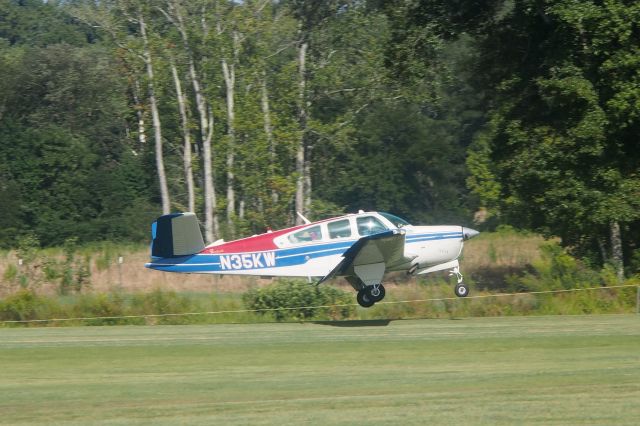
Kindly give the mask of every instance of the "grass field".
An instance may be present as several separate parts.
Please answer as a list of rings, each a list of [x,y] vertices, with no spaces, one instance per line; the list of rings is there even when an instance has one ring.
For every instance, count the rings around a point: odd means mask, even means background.
[[[504,424],[637,425],[640,421],[640,316],[632,315],[481,318],[451,320],[380,321],[327,324],[270,324],[186,326],[142,326],[0,329],[0,424],[218,424],[408,424],[495,425]]]

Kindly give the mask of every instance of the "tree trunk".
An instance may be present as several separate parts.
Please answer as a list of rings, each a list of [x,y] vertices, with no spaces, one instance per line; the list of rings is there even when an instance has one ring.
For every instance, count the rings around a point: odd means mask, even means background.
[[[213,152],[211,144],[213,133],[213,115],[204,97],[200,80],[195,65],[193,53],[189,45],[187,33],[182,16],[177,5],[173,4],[173,10],[176,18],[173,22],[181,35],[185,51],[187,55],[189,68],[189,73],[196,100],[196,105],[199,117],[202,143],[204,190],[205,240],[209,243],[214,241],[215,235],[219,235],[219,226],[217,218],[216,206],[215,185],[213,177]]]
[[[607,263],[609,258],[608,255],[607,251],[606,240],[598,236],[597,241],[598,246],[601,256],[603,265]]]
[[[138,10],[138,20],[141,34],[143,41],[143,56],[147,72],[149,97],[153,126],[154,130],[156,163],[161,197],[163,214],[170,214],[170,201],[163,157],[163,147],[161,127],[161,123],[154,88],[154,73],[151,55],[146,30],[146,26],[142,13]]]
[[[617,221],[610,222],[611,253],[611,262],[615,268],[618,280],[621,284],[624,280],[624,266],[622,244],[620,225]]]
[[[235,157],[235,114],[234,110],[235,72],[235,67],[233,63],[230,66],[224,57],[221,61],[226,90],[227,120],[227,135],[228,139],[227,152],[227,159],[226,163],[227,169],[227,224],[230,234],[234,236],[234,225],[233,220],[235,216],[235,173],[234,169]]]
[[[276,148],[273,133],[270,111],[270,107],[267,84],[266,71],[263,71],[261,82],[261,105],[263,116],[264,131],[265,131],[269,153],[269,178],[273,180],[276,173]],[[276,204],[278,200],[278,193],[272,188],[271,195],[273,203]]]
[[[140,144],[140,148],[146,144],[146,132],[144,120],[144,112],[143,108],[142,103],[139,96],[140,91],[140,84],[138,79],[136,78],[134,83],[133,92],[133,98],[135,103],[135,107],[138,123],[138,140]]]
[[[239,219],[244,220],[245,216],[245,200],[243,199],[241,199],[239,203],[238,215]]]
[[[189,122],[187,113],[185,96],[181,84],[176,65],[172,57],[170,64],[175,85],[182,126],[183,140],[184,145],[183,152],[183,164],[185,176],[185,180],[188,196],[188,208],[190,212],[195,212],[195,197],[194,182],[192,164],[191,140],[189,126]]]
[[[300,133],[296,156],[296,170],[297,176],[295,202],[295,210],[306,215],[305,204],[306,197],[305,190],[305,184],[308,171],[305,162],[306,137],[307,129],[306,92],[306,55],[308,46],[308,42],[301,42],[298,48],[298,68],[299,74],[298,91],[298,117]],[[303,223],[302,219],[296,214],[296,224]]]
[[[306,215],[311,209],[311,192],[312,188],[311,175],[311,145],[307,144],[305,155],[304,168],[304,211]]]

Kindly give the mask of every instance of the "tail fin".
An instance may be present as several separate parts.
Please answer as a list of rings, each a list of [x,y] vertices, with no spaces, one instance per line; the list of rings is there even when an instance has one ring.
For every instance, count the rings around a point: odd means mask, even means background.
[[[196,215],[193,213],[177,213],[160,216],[152,225],[152,238],[153,238],[151,250],[152,257],[168,258],[188,255],[197,253],[204,249],[205,245],[201,234]]]

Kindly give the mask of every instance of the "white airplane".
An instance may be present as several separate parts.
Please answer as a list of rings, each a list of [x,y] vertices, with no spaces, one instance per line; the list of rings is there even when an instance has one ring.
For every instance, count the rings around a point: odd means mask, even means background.
[[[469,290],[460,272],[458,258],[462,251],[464,241],[476,236],[480,232],[461,226],[414,226],[402,219],[388,213],[360,211],[356,214],[350,214],[312,223],[302,216],[305,224],[227,242],[219,240],[205,247],[195,213],[179,213],[161,216],[152,224],[152,259],[145,267],[167,272],[245,275],[268,277],[298,277],[319,278],[318,285],[335,277],[344,277],[357,292],[357,302],[364,307],[369,307],[385,298],[385,290],[382,281],[386,272],[405,271],[409,274],[422,274],[449,269],[457,278],[455,294],[460,297],[468,296]]]

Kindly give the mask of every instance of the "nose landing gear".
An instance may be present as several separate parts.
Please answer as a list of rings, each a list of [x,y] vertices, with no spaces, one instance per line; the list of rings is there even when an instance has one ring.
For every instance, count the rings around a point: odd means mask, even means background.
[[[469,294],[469,289],[467,285],[463,283],[458,283],[455,287],[454,291],[457,297],[465,297]]]
[[[455,275],[457,279],[457,283],[454,290],[456,296],[461,297],[466,297],[469,293],[469,288],[463,281],[463,275],[459,272],[459,267],[455,266],[450,273],[450,275]]]

